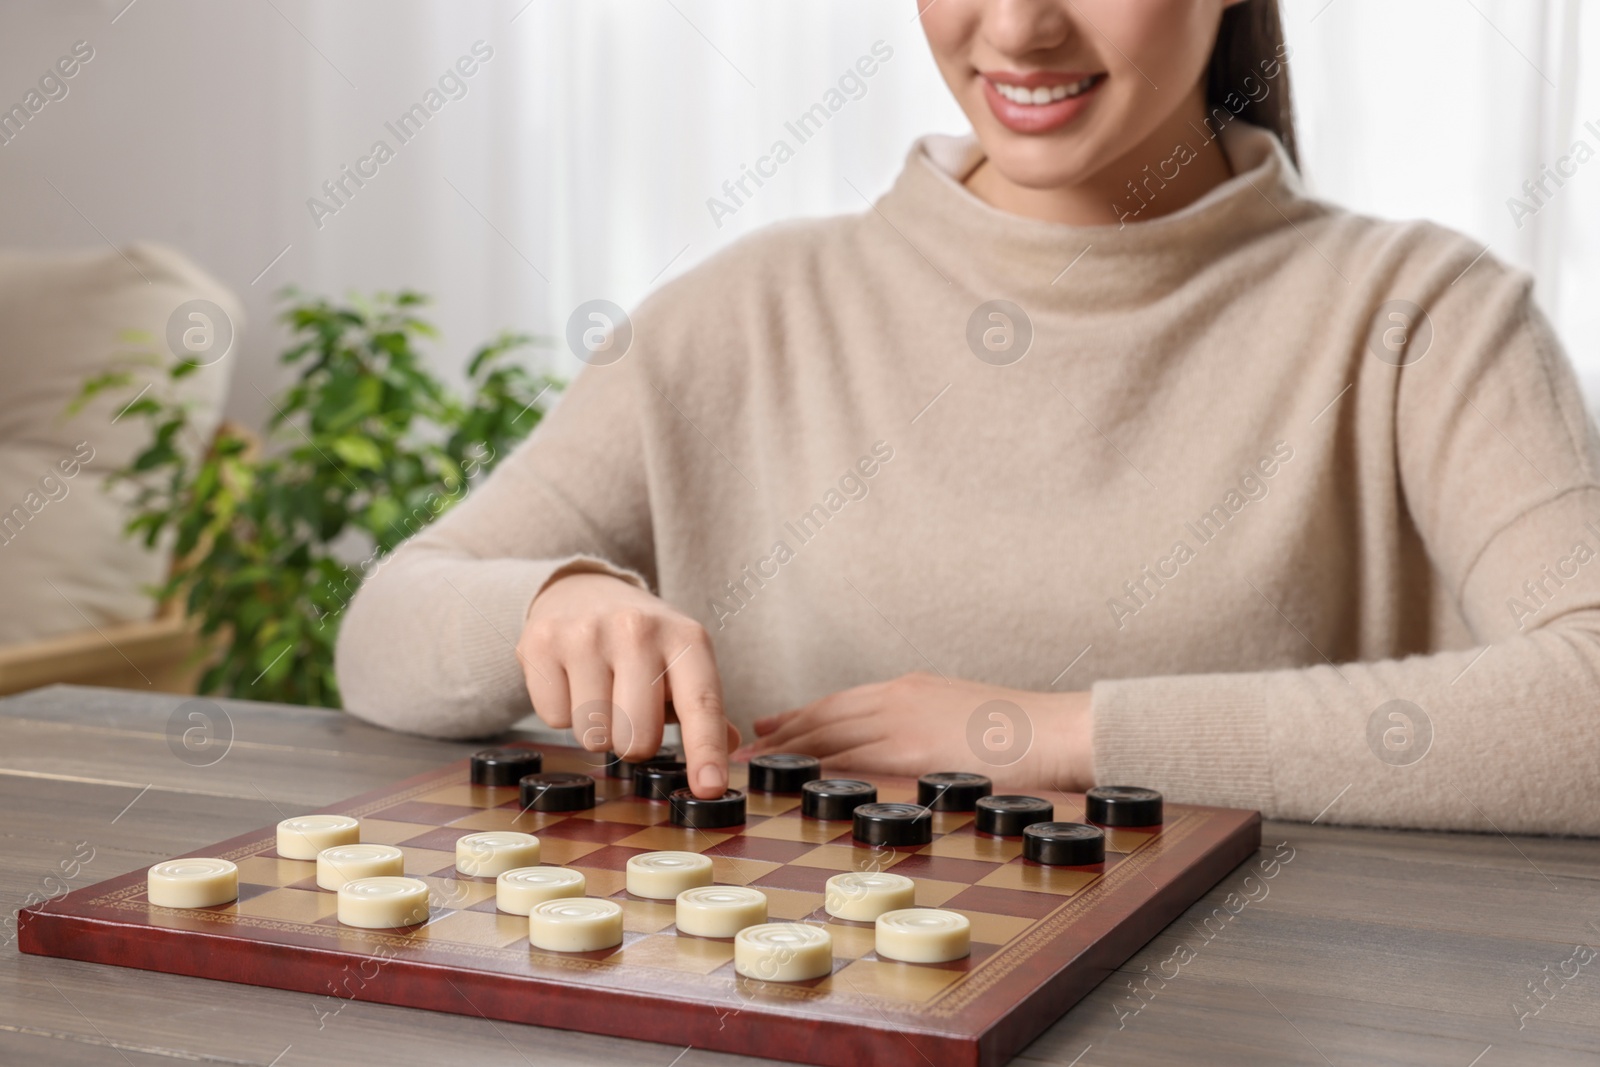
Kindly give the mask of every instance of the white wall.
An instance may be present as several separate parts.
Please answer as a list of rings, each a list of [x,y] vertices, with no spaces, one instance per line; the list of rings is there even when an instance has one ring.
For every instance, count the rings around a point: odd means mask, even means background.
[[[275,290],[288,282],[319,293],[413,286],[438,298],[432,316],[446,331],[440,366],[458,369],[470,348],[503,326],[558,337],[573,306],[600,295],[630,307],[656,284],[749,230],[784,217],[862,209],[848,182],[873,197],[892,180],[916,131],[964,128],[928,57],[910,3],[818,7],[815,3],[633,2],[491,2],[213,3],[189,0],[68,0],[27,4],[8,14],[0,43],[0,102],[16,97],[77,39],[90,41],[96,56],[0,156],[0,243],[60,248],[155,237],[184,249],[244,296],[250,319],[236,366],[230,413],[254,421],[281,374],[274,365],[283,335],[272,323]],[[753,200],[718,227],[704,202],[880,38],[896,51],[856,100]],[[403,145],[384,129],[480,39],[494,54],[412,141]],[[306,202],[382,137],[396,148],[393,160],[319,227]],[[569,354],[551,352],[551,365],[570,374],[578,365]],[[52,180],[89,221],[50,189]]]
[[[270,289],[293,275],[294,265],[249,284],[290,237],[297,209],[290,195],[301,162],[284,148],[294,143],[310,65],[282,45],[277,17],[268,6],[139,2],[113,24],[121,4],[89,2],[37,3],[9,5],[0,37],[0,100],[9,108],[79,39],[93,47],[94,57],[69,80],[67,97],[49,103],[15,139],[0,148],[0,243],[58,248],[97,247],[146,237],[179,246],[242,295],[248,304],[249,328],[235,372],[235,394],[255,396],[251,386],[268,384],[270,341],[262,325],[271,314]],[[234,405],[242,412],[258,411],[259,400]]]
[[[859,210],[889,183],[916,133],[965,127],[926,53],[911,0],[533,0],[463,2],[192,0],[38,0],[7,6],[0,35],[0,105],[10,106],[77,39],[90,42],[96,56],[0,155],[0,243],[68,248],[154,237],[182,248],[244,296],[250,319],[236,363],[230,414],[254,421],[279,380],[273,292],[288,282],[318,292],[413,286],[439,298],[433,316],[446,332],[438,363],[453,374],[471,347],[504,326],[558,337],[572,306],[599,295],[629,307],[654,285],[751,229],[788,216]],[[1594,395],[1600,395],[1600,160],[1583,169],[1530,229],[1514,227],[1503,202],[1589,118],[1600,120],[1598,82],[1570,78],[1579,55],[1599,56],[1600,18],[1575,27],[1576,0],[1291,0],[1286,4],[1308,169],[1319,194],[1380,215],[1433,215],[1552,280],[1540,289]],[[854,101],[722,227],[716,226],[705,203],[880,38],[895,52]],[[365,155],[391,122],[480,39],[495,51],[452,100],[320,229],[306,206],[323,181]],[[553,352],[551,365],[570,373],[576,361]]]

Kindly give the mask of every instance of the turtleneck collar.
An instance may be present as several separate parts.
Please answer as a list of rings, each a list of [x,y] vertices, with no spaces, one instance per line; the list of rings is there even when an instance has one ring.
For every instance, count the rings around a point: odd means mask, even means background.
[[[1179,211],[1141,221],[1131,213],[1141,204],[1130,191],[1122,208],[1130,214],[1120,225],[1077,226],[1014,215],[987,204],[961,184],[985,156],[975,136],[927,135],[914,143],[899,179],[877,202],[877,209],[947,281],[991,298],[1011,298],[1024,306],[1096,309],[1128,308],[1158,299],[1240,244],[1288,226],[1321,208],[1303,195],[1297,173],[1276,137],[1267,130],[1237,120],[1222,130],[1221,143],[1234,175]],[[1161,195],[1155,168],[1140,191],[1149,199]]]

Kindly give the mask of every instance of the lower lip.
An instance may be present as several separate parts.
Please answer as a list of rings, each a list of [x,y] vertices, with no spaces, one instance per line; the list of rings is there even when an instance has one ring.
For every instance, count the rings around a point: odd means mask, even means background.
[[[995,118],[1010,131],[1026,134],[1042,134],[1061,128],[1075,119],[1088,105],[1105,81],[1103,77],[1082,93],[1043,105],[1021,105],[1008,99],[986,78],[980,77],[985,97]]]

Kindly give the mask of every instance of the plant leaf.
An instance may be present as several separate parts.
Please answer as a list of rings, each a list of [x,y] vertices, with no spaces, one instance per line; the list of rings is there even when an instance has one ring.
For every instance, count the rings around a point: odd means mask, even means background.
[[[381,467],[383,460],[382,453],[372,441],[364,437],[344,436],[332,440],[331,447],[336,455],[345,462],[358,468],[375,470]]]

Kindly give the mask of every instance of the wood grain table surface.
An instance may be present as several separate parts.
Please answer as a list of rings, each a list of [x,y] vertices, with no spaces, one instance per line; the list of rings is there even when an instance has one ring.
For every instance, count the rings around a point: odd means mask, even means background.
[[[1600,840],[1400,832],[1268,822],[1260,852],[1084,999],[1014,1061],[1017,1065],[1272,1064],[1416,1064],[1463,1067],[1539,1064],[1600,1064]],[[279,1067],[321,1064],[685,1067],[779,1062],[360,1002],[329,1011],[325,997],[18,954],[14,911],[26,901],[109,878],[429,769],[483,746],[390,734],[333,711],[227,701],[185,705],[186,697],[53,686],[0,700],[0,1064],[249,1064]],[[208,712],[232,738],[223,757],[205,766],[168,739],[196,708]]]

